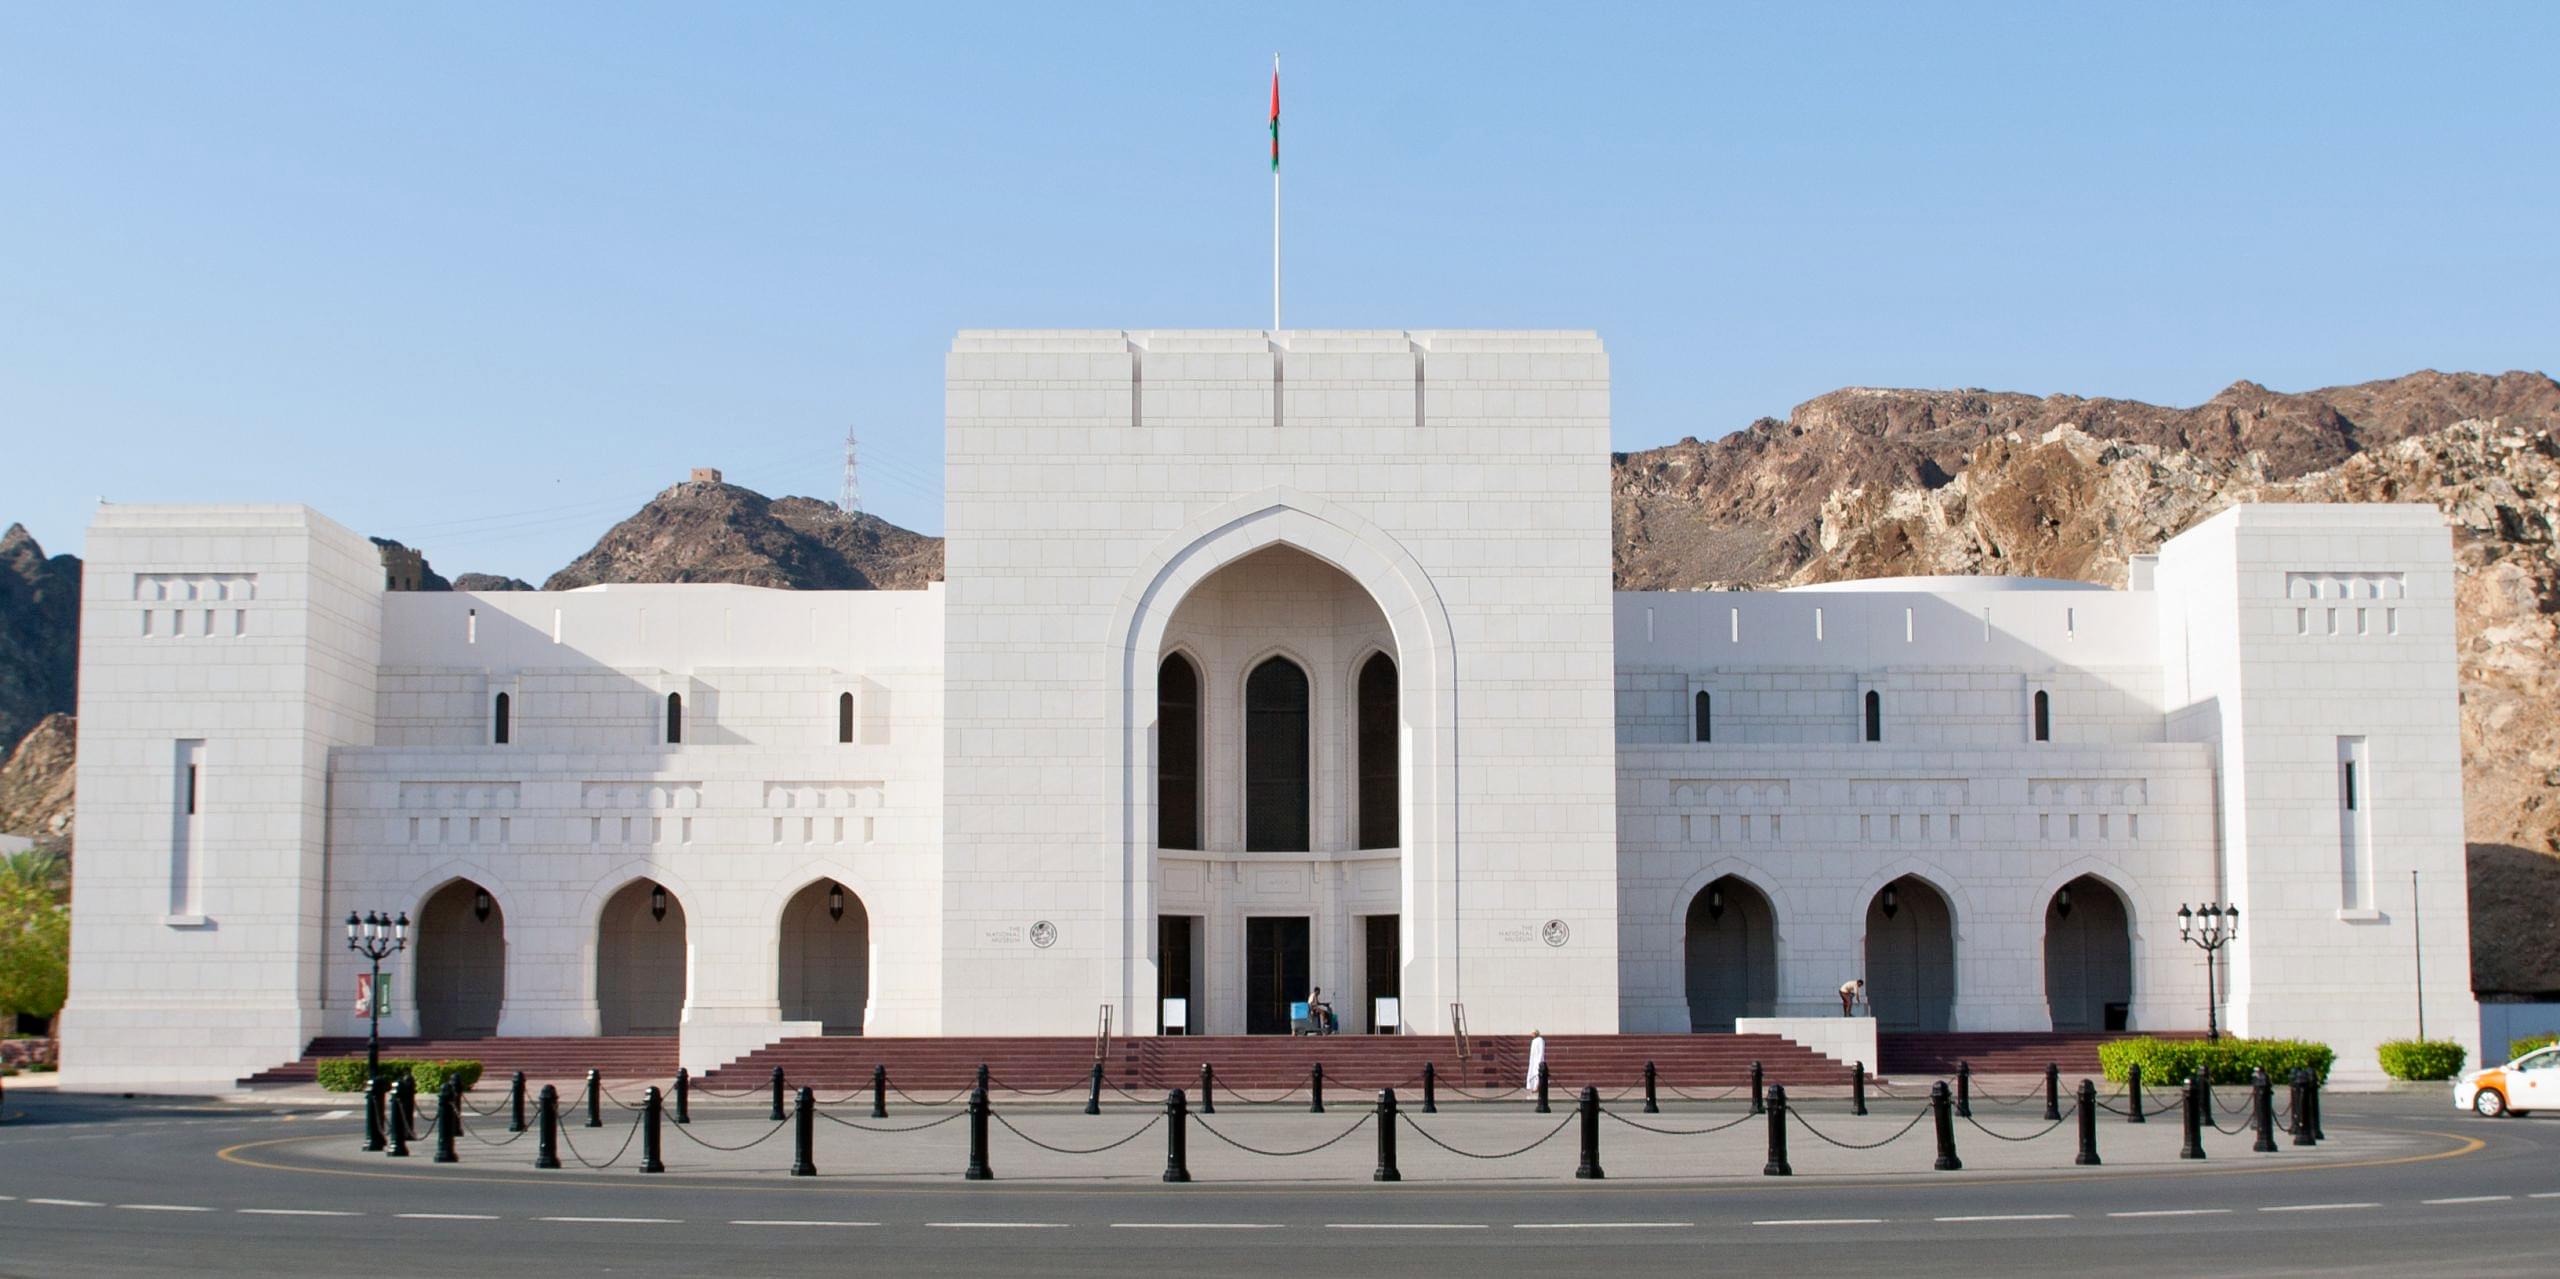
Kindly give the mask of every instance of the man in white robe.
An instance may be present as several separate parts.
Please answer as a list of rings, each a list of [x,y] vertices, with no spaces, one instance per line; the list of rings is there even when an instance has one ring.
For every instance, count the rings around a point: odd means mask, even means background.
[[[1545,1069],[1546,1046],[1541,1031],[1533,1030],[1528,1052],[1527,1072],[1524,1090],[1534,1092]]]

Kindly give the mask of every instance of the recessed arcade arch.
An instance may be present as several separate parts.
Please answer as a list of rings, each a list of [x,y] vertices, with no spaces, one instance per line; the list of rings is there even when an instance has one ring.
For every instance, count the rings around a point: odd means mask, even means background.
[[[506,941],[504,909],[482,885],[467,879],[454,879],[440,888],[420,905],[414,943],[415,999],[420,1035],[430,1039],[488,1037],[497,1034],[505,992]]]
[[[1684,926],[1684,975],[1692,1031],[1730,1033],[1737,1018],[1774,1016],[1777,992],[1775,913],[1768,899],[1754,884],[1729,874],[1710,882],[1691,899]]]
[[[817,1021],[824,1035],[862,1034],[869,998],[871,970],[871,932],[868,912],[860,897],[840,882],[829,878],[807,884],[790,899],[780,915],[777,998],[785,1021]]]
[[[1951,1029],[1956,986],[1954,913],[1945,895],[1927,880],[1907,874],[1885,884],[1868,902],[1865,918],[1865,954],[1868,997],[1879,1030],[1891,1032],[1943,1032]]]
[[[2045,987],[2052,1028],[2057,1031],[2126,1030],[2134,992],[2130,914],[2121,895],[2110,884],[2092,875],[2081,875],[2057,890],[2044,906]]]
[[[687,994],[687,924],[683,906],[674,894],[653,879],[637,879],[626,884],[608,899],[599,915],[596,990],[600,1030],[604,1036],[678,1034]]]

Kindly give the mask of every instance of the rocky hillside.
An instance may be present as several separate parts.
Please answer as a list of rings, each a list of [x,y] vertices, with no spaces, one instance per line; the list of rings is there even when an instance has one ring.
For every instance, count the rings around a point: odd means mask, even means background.
[[[73,782],[74,720],[69,714],[56,714],[46,716],[9,751],[0,754],[0,833],[29,836],[46,843],[68,843],[73,833]]]
[[[1774,585],[1898,574],[1988,573],[2122,581],[2126,561],[2235,502],[2398,501],[2436,504],[2455,528],[2468,835],[2472,842],[2475,982],[2483,991],[2560,989],[2560,715],[2560,556],[2553,539],[2560,517],[2560,385],[2539,374],[2422,375],[2287,396],[2242,382],[2199,409],[2176,410],[2129,402],[1966,392],[1839,391],[1722,441],[1682,444],[1621,458],[1616,478],[1621,586]]]
[[[544,583],[545,590],[564,590],[607,582],[722,582],[795,589],[920,589],[942,577],[943,545],[939,538],[915,533],[868,514],[846,515],[833,504],[806,497],[771,498],[715,478],[693,480],[670,487],[606,533],[596,545]]]
[[[81,566],[76,556],[48,556],[22,525],[12,524],[0,538],[0,756],[48,714],[74,711],[74,701]]]

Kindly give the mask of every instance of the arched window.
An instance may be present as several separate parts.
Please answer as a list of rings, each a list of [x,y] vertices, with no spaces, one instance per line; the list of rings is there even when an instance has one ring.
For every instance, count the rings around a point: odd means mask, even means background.
[[[495,696],[493,705],[492,736],[493,745],[506,745],[510,743],[511,731],[511,696],[502,691]]]
[[[2039,690],[2034,693],[2032,701],[2033,739],[2038,742],[2051,741],[2050,703],[2048,691]]]
[[[1701,743],[1712,742],[1712,701],[1710,692],[1701,690],[1693,696],[1693,741]]]
[[[1158,692],[1158,845],[1165,848],[1200,849],[1200,755],[1199,674],[1190,661],[1179,655],[1168,655],[1160,666]]]
[[[1358,848],[1381,849],[1398,847],[1400,795],[1398,680],[1394,659],[1382,652],[1372,655],[1360,668],[1357,687]]]
[[[1287,658],[1272,657],[1254,669],[1246,682],[1246,851],[1303,851],[1309,849],[1310,813],[1310,686],[1306,672]]]
[[[666,699],[665,743],[670,744],[680,744],[682,739],[682,703],[680,694],[670,692]]]
[[[1882,723],[1880,693],[1875,690],[1869,690],[1864,695],[1864,740],[1868,742],[1880,742]]]
[[[849,744],[854,741],[855,721],[855,700],[853,694],[848,691],[840,694],[837,706],[837,720],[838,742],[842,744]]]

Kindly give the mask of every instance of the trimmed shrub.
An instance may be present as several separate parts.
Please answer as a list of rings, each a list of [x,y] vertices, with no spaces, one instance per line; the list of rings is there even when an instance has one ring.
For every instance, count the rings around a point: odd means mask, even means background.
[[[2219,1041],[2135,1037],[2100,1044],[2099,1053],[2103,1073],[2110,1082],[2125,1082],[2133,1065],[2139,1062],[2146,1085],[2181,1084],[2200,1071],[2213,1084],[2246,1084],[2253,1070],[2263,1068],[2275,1081],[2286,1081],[2295,1069],[2307,1069],[2324,1082],[2335,1060],[2335,1052],[2325,1044],[2297,1040],[2225,1038]]]
[[[2378,1044],[2378,1058],[2384,1073],[2396,1079],[2416,1081],[2440,1081],[2450,1079],[2460,1073],[2467,1056],[2467,1049],[2452,1041],[2394,1040]]]
[[[439,1092],[446,1078],[453,1077],[462,1091],[469,1091],[482,1074],[482,1062],[475,1060],[434,1061],[384,1058],[380,1064],[383,1079],[395,1084],[404,1076],[412,1079],[419,1094],[431,1096]],[[363,1092],[365,1084],[365,1060],[360,1058],[319,1061],[316,1066],[317,1080],[323,1089],[336,1092]]]
[[[2506,1060],[2510,1062],[2540,1048],[2548,1047],[2560,1042],[2560,1035],[2546,1034],[2515,1039],[2509,1043]]]

